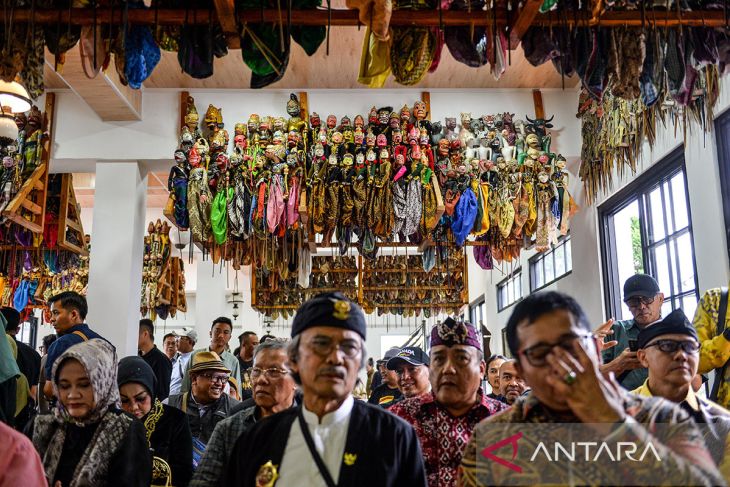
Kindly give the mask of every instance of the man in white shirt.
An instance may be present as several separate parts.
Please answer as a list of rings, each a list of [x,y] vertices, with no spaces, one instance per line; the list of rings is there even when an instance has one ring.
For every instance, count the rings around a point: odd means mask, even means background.
[[[172,373],[170,385],[170,395],[176,394],[180,394],[185,371],[192,355],[197,338],[197,332],[194,330],[188,330],[179,336],[178,351],[176,358],[173,363]]]
[[[292,323],[292,342],[289,348],[289,367],[295,380],[302,387],[302,406],[284,411],[252,426],[240,436],[233,450],[223,485],[251,486],[262,485],[290,486],[333,487],[337,485],[393,487],[397,486],[426,487],[426,478],[421,449],[414,430],[409,424],[378,407],[354,400],[352,394],[359,371],[364,367],[366,358],[365,341],[366,328],[364,315],[360,307],[340,293],[321,294],[304,303],[299,309]]]

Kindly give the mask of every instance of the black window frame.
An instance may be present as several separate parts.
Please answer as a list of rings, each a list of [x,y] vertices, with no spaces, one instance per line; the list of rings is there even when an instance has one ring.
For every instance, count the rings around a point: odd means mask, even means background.
[[[730,109],[715,120],[715,135],[717,143],[717,161],[718,165],[721,190],[721,195],[726,195],[730,194],[730,139]],[[722,197],[722,202],[724,218],[727,252],[730,260],[730,198]]]
[[[486,301],[484,293],[480,297],[470,303],[469,308],[469,319],[472,324],[476,326],[480,325],[485,321],[486,315],[485,309],[486,305]],[[476,312],[481,308],[479,319],[477,321]]]
[[[558,276],[553,276],[552,280],[548,281],[543,280],[543,283],[539,286],[536,285],[537,280],[536,279],[535,268],[539,262],[543,261],[549,256],[553,258],[553,264],[555,263],[554,258],[554,254],[557,249],[570,243],[571,247],[571,258],[572,256],[572,243],[570,233],[560,237],[557,245],[545,252],[541,252],[537,253],[529,259],[528,263],[530,286],[530,293],[536,292],[570,275],[573,269],[572,260],[569,262],[566,251],[564,252],[565,266],[565,272]],[[568,263],[570,263],[570,268],[568,271]],[[544,274],[544,264],[542,267]],[[555,266],[552,267],[555,271]]]
[[[524,299],[525,295],[522,280],[522,268],[521,266],[508,274],[496,285],[497,297],[497,305],[498,313],[507,309]],[[520,297],[511,303],[504,305],[502,298],[502,290],[511,280],[518,280],[520,284]]]
[[[694,294],[699,300],[699,290],[695,251],[695,245],[685,159],[684,154],[684,145],[681,145],[652,166],[598,207],[598,215],[604,295],[604,304],[607,316],[620,316],[623,283],[619,282],[618,271],[614,264],[616,252],[614,247],[615,235],[611,217],[635,201],[639,202],[639,212],[643,266],[645,273],[656,277],[656,269],[651,257],[651,249],[675,239],[688,232],[692,243],[692,262],[694,274]],[[670,180],[680,172],[683,174],[688,222],[687,228],[669,233],[649,244],[649,234],[652,220],[647,215],[651,215],[650,193],[665,182]],[[670,294],[665,297],[665,302],[669,302],[672,309],[679,309],[682,298],[692,295],[692,291],[674,292],[674,284],[673,267],[669,267]],[[679,268],[678,254],[676,251],[674,267]],[[673,207],[674,194],[670,189],[670,203]],[[663,205],[665,205],[664,191],[660,191]],[[665,226],[668,215],[664,212]]]

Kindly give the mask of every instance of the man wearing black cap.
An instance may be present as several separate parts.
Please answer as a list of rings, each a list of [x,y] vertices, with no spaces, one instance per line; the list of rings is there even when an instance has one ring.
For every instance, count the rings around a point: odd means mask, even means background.
[[[680,308],[671,313],[661,321],[642,331],[638,338],[638,357],[642,364],[649,369],[648,378],[643,385],[631,392],[648,397],[662,397],[679,404],[695,421],[698,425],[712,425],[711,429],[702,427],[707,446],[724,478],[730,480],[730,444],[727,437],[730,432],[730,411],[709,400],[697,396],[691,384],[692,380],[696,375],[698,369],[700,344],[695,330]]]
[[[397,346],[386,351],[383,361],[378,361],[379,367],[382,363],[382,368],[385,372],[382,376],[383,382],[373,390],[368,402],[371,404],[386,408],[390,407],[403,397],[398,385],[398,376],[393,370],[389,370],[386,366],[389,360],[397,354],[400,350]]]
[[[420,445],[412,427],[400,419],[381,409],[354,399],[352,395],[359,371],[364,367],[366,357],[365,344],[366,327],[364,314],[359,306],[338,292],[321,294],[304,303],[299,309],[292,323],[292,342],[289,348],[289,366],[295,379],[301,386],[303,393],[301,406],[281,412],[255,424],[241,435],[234,448],[223,485],[251,486],[272,485],[279,487],[308,486],[313,487],[342,485],[392,487],[399,486],[426,486],[426,481]]]
[[[398,386],[404,398],[408,398],[418,396],[430,392],[431,388],[429,380],[429,368],[430,361],[428,355],[419,347],[404,347],[398,351],[396,355],[387,362],[387,366],[388,370],[395,371],[398,382]]]
[[[632,390],[641,385],[646,379],[648,375],[647,369],[641,365],[637,357],[635,344],[640,331],[649,325],[661,319],[661,308],[664,301],[664,296],[660,291],[657,281],[651,276],[644,274],[636,274],[625,281],[623,293],[624,301],[634,318],[630,320],[619,321],[612,324],[610,331],[604,334],[599,333],[599,336],[607,336],[617,342],[616,346],[602,350],[603,364],[600,369],[605,374],[613,372],[620,384],[628,390]]]

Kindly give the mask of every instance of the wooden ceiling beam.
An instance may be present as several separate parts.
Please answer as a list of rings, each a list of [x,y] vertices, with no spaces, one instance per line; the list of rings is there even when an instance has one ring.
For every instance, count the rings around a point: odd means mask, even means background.
[[[234,1],[232,0],[213,0],[217,16],[224,34],[227,38],[238,37],[238,28],[236,20]]]
[[[66,61],[61,72],[55,72],[69,87],[76,94],[104,121],[141,121],[142,109],[142,90],[136,90],[122,84],[112,62],[108,69],[97,74],[95,78],[91,79],[86,76],[83,69],[81,57],[78,53],[79,46],[75,46],[76,55],[66,57]],[[54,70],[54,57],[50,52],[46,51],[45,61],[47,66]]]
[[[519,11],[516,18],[510,27],[510,45],[513,50],[520,44],[522,38],[534,21],[538,13],[539,8],[542,4],[542,0],[526,0],[523,6]]]

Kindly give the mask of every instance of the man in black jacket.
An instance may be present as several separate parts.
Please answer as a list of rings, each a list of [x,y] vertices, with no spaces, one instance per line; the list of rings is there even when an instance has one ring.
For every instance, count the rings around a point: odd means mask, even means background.
[[[366,325],[362,309],[340,293],[325,293],[308,300],[299,308],[292,325],[292,342],[289,348],[289,365],[296,382],[300,384],[303,392],[302,406],[284,411],[255,424],[241,435],[233,450],[223,485],[251,486],[275,484],[279,487],[308,485],[332,487],[336,485],[393,487],[397,486],[426,487],[426,478],[420,445],[412,427],[401,419],[377,407],[355,400],[352,395],[358,373],[364,366],[366,357],[365,344]]]
[[[172,364],[167,355],[158,349],[154,343],[154,327],[153,322],[149,319],[142,319],[139,323],[139,329],[138,344],[139,354],[152,369],[155,375],[157,381],[156,396],[161,401],[165,399],[169,396],[172,371]]]

